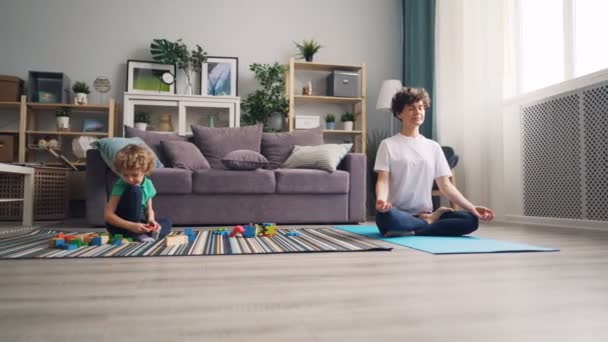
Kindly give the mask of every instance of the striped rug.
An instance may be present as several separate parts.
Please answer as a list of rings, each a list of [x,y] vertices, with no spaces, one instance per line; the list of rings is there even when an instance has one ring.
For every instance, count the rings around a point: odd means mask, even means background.
[[[371,239],[351,233],[330,228],[305,228],[299,229],[280,230],[275,236],[250,238],[237,237],[231,238],[226,235],[217,235],[208,230],[194,230],[195,239],[187,244],[169,247],[165,246],[164,241],[150,242],[146,243],[134,242],[119,246],[107,245],[81,247],[75,250],[68,250],[56,249],[48,247],[48,240],[59,232],[52,230],[35,230],[19,235],[0,239],[0,259],[37,259],[70,258],[125,257],[170,256],[215,255],[299,253],[332,252],[379,251],[389,251],[393,249],[378,245]],[[286,232],[297,232],[295,237]],[[78,234],[77,232],[70,232],[65,235]]]

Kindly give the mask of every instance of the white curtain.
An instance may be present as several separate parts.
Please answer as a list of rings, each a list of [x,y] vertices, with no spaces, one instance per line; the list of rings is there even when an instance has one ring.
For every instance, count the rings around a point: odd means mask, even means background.
[[[436,81],[436,103],[437,137],[440,144],[452,146],[460,157],[459,164],[456,169],[457,186],[472,203],[491,207],[500,216],[504,215],[504,202],[503,165],[502,112],[503,97],[513,79],[512,58],[513,54],[512,41],[512,0],[438,0],[436,8],[436,55],[435,59]]]

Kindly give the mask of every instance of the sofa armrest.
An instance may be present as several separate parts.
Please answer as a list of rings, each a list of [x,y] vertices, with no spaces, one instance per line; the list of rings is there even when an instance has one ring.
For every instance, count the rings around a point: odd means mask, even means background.
[[[364,222],[366,219],[366,193],[367,187],[366,183],[367,163],[367,158],[365,154],[359,153],[348,153],[337,168],[349,172],[350,176],[349,191],[349,222]]]
[[[105,224],[104,217],[104,209],[107,201],[106,178],[109,169],[101,156],[100,152],[95,149],[88,149],[86,155],[86,217],[88,222],[95,226],[102,226]]]

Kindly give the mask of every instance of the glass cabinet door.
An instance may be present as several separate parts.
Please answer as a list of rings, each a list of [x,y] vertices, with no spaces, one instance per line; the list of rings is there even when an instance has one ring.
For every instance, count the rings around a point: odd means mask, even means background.
[[[146,130],[149,131],[164,133],[178,133],[178,125],[179,103],[178,101],[164,101],[142,100],[130,100],[130,106],[125,107],[124,120],[125,118],[125,124],[135,127],[135,120],[137,117],[138,113],[146,113],[150,120]]]
[[[208,127],[235,127],[235,109],[233,103],[211,102],[204,102],[184,101],[180,103],[179,114],[180,118],[179,122],[181,126],[179,128],[179,133],[183,135],[188,135],[192,134],[191,125],[198,125]]]

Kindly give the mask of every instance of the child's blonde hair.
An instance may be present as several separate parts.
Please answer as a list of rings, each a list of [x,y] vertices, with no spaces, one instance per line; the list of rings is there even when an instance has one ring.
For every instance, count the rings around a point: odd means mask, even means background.
[[[155,157],[151,150],[144,146],[133,144],[129,144],[118,151],[116,154],[113,162],[115,170],[121,173],[125,171],[141,171],[147,175],[153,170],[155,163]]]

